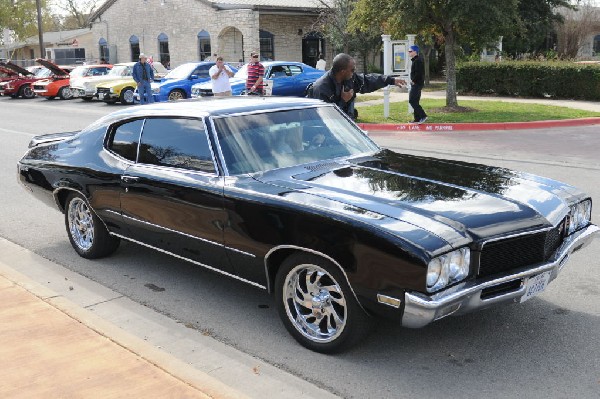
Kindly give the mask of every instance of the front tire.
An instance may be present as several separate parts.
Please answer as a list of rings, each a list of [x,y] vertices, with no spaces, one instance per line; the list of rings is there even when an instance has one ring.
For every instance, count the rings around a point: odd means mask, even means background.
[[[134,103],[134,88],[128,87],[123,89],[122,88],[119,99],[120,102],[125,105],[133,105]]]
[[[73,96],[73,94],[69,86],[64,86],[66,87],[62,87],[59,91],[59,95],[60,99],[64,100],[71,99]]]
[[[181,90],[174,90],[170,92],[168,96],[168,101],[173,101],[185,99],[187,98],[185,92],[184,92]]]
[[[275,283],[275,300],[281,320],[288,331],[301,345],[316,352],[327,353],[340,352],[354,345],[364,338],[369,330],[369,317],[359,305],[346,281],[345,277],[337,267],[325,259],[312,255],[297,253],[286,259],[278,272]]]
[[[118,248],[120,240],[118,238],[111,236],[102,222],[96,215],[83,196],[77,193],[71,193],[67,199],[65,209],[65,223],[70,242],[77,253],[82,257],[90,259],[100,258],[110,255]]]

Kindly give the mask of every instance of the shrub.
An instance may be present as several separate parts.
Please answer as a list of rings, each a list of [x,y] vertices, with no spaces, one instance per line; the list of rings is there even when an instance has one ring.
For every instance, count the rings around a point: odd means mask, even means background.
[[[469,92],[473,93],[528,97],[591,100],[600,100],[600,65],[580,64],[569,62],[557,62],[509,61],[500,63],[472,62],[461,63],[457,67],[457,90],[462,93]]]

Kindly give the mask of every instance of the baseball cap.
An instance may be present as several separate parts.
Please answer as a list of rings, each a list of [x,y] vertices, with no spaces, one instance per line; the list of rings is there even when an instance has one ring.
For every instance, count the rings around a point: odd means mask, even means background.
[[[412,47],[411,45],[409,49],[417,53],[419,53],[419,47],[417,45],[413,45]]]

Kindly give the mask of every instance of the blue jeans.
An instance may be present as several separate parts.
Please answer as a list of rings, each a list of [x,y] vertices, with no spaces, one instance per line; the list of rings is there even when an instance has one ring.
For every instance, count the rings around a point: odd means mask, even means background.
[[[140,100],[140,104],[142,105],[144,104],[153,103],[154,101],[151,88],[151,85],[149,81],[142,81],[138,83],[138,92]]]

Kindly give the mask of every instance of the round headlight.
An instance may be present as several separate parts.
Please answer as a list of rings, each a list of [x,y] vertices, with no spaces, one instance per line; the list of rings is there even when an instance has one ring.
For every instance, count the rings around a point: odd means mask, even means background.
[[[436,258],[429,263],[427,275],[427,288],[431,288],[435,285],[439,278],[442,270],[442,262],[440,258]]]

